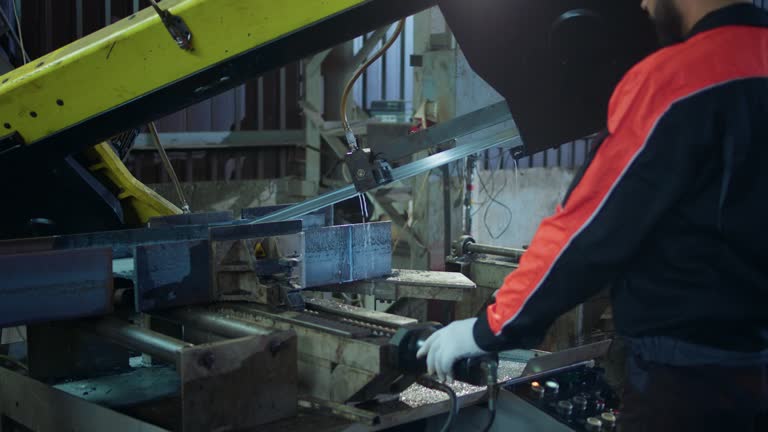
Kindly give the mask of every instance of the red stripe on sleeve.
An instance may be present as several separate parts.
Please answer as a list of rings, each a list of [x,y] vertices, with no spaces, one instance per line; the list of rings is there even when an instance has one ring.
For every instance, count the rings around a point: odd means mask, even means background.
[[[574,239],[589,226],[633,162],[642,152],[656,125],[673,103],[726,82],[747,78],[768,76],[768,30],[763,28],[730,26],[699,34],[684,43],[661,50],[634,67],[619,84],[610,102],[608,120],[609,137],[602,144],[578,185],[574,188],[564,208],[558,207],[555,214],[542,222],[518,268],[506,278],[496,298],[496,302],[488,307],[487,314],[489,326],[496,335],[500,335],[505,325],[513,321],[553,270]]]

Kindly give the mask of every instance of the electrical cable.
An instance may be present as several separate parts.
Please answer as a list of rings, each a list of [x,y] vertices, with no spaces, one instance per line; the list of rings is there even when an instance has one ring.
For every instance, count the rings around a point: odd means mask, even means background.
[[[493,159],[486,156],[487,162],[488,167],[489,165],[488,171],[492,174],[490,174],[488,179],[490,184],[490,192],[480,176],[479,171],[478,172],[478,176],[481,184],[482,190],[487,195],[486,199],[477,205],[477,209],[472,213],[473,218],[485,208],[485,206],[493,203],[490,197],[498,196],[501,192],[496,193],[496,179],[494,174],[493,176]],[[502,167],[504,161],[500,160],[499,169]],[[506,187],[506,176],[505,178],[505,183],[502,187],[501,191]]]
[[[428,388],[446,393],[449,397],[451,407],[449,411],[447,419],[440,431],[441,432],[446,432],[450,431],[459,413],[459,405],[457,396],[453,389],[446,384],[440,382],[428,376],[422,376],[417,380],[418,384]]]
[[[178,178],[165,150],[163,147],[158,134],[156,126],[154,122],[149,122],[148,127],[149,131],[155,146],[159,154],[166,171],[172,182],[176,190],[182,207],[182,211],[186,214],[191,213],[190,207],[186,199],[185,195]]]
[[[486,381],[488,397],[488,405],[489,417],[485,426],[482,430],[482,432],[489,432],[495,422],[497,409],[498,385],[498,362],[494,361],[488,361],[483,364],[486,374]]]
[[[402,33],[405,25],[405,19],[399,21],[393,35],[384,45],[379,51],[363,63],[355,72],[346,85],[342,95],[340,111],[343,129],[344,129],[347,143],[351,150],[356,150],[358,147],[356,139],[352,130],[348,119],[347,106],[349,95],[355,83],[366,70],[388,50]]]
[[[488,193],[488,189],[481,175],[477,175],[482,188],[488,195],[488,200],[490,201],[486,207],[483,217],[483,222],[486,230],[492,239],[497,240],[501,238],[510,228],[514,217],[514,213],[510,207],[498,200],[499,196],[506,187],[508,183],[508,179],[506,175],[504,177],[504,183],[499,189],[497,193],[495,190],[495,179],[492,171],[491,174],[491,179],[493,186],[490,193]],[[505,227],[498,234],[494,234],[491,230],[488,220],[489,212],[493,204],[495,204],[505,210],[508,215]],[[503,169],[504,159],[506,155],[502,153],[499,165],[499,169]]]
[[[31,61],[29,56],[26,51],[24,43],[21,24],[15,0],[12,1],[14,14],[17,25],[17,29],[18,33],[17,35],[19,44],[22,52],[22,56],[25,64]]]
[[[487,391],[495,393],[493,395],[489,395],[488,402],[488,421],[485,425],[481,432],[489,432],[493,426],[496,421],[496,396],[498,393],[498,389],[494,388],[493,390],[489,389]]]
[[[11,24],[10,20],[1,7],[0,9],[0,16],[2,16],[3,20],[9,29],[14,40],[18,46],[21,52],[22,56],[22,60],[25,64],[29,61],[29,57],[21,40],[18,35],[20,32],[20,28],[17,28],[15,25]]]

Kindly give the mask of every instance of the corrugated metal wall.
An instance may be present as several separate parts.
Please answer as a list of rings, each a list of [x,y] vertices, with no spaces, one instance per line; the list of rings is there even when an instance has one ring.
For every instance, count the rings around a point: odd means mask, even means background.
[[[561,145],[560,147],[541,152],[528,157],[524,157],[518,161],[518,168],[548,167],[575,168],[581,165],[585,162],[590,146],[591,140],[587,139],[581,139]],[[492,157],[489,161],[489,167],[498,166],[499,162],[497,158]],[[505,161],[503,165],[507,168],[512,167],[513,163]]]
[[[372,101],[385,100],[406,100],[406,113],[412,113],[411,103],[413,92],[413,75],[409,60],[414,51],[414,18],[408,16],[403,33],[386,53],[381,60],[372,65],[359,81],[354,85],[353,96],[357,105],[366,109],[370,109]],[[372,33],[363,37],[359,37],[354,40],[354,55],[360,50]],[[387,32],[387,40],[391,37],[394,31],[394,26]],[[379,51],[383,42],[378,43],[374,51]]]

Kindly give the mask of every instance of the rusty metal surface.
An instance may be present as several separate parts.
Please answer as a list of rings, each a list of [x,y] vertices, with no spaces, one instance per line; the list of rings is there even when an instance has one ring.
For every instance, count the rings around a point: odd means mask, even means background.
[[[210,249],[207,241],[189,241],[137,246],[134,253],[135,267],[134,289],[135,307],[137,312],[142,312],[203,303],[211,301],[214,297],[210,285]]]
[[[375,296],[379,300],[395,301],[404,298],[413,298],[433,300],[460,301],[469,293],[473,292],[476,287],[475,283],[461,273],[411,270],[398,270],[392,269],[392,274],[387,277],[353,282],[351,283],[312,288],[316,291],[350,293]]]
[[[394,377],[389,376],[390,371],[387,359],[387,344],[390,338],[385,331],[380,331],[360,323],[354,323],[329,313],[314,311],[302,312],[270,310],[263,306],[240,304],[223,304],[216,308],[218,312],[226,316],[251,322],[258,326],[278,330],[293,329],[299,337],[299,376],[302,393],[321,399],[344,403],[354,396],[370,392],[377,394],[388,387]]]
[[[395,330],[400,326],[415,323],[417,320],[411,318],[379,312],[342,303],[336,301],[320,299],[305,299],[308,310],[313,310],[331,313],[346,318],[358,321],[366,322],[372,324]]]
[[[270,237],[263,237],[243,232],[244,237],[236,240],[211,241],[211,256],[210,263],[212,274],[212,290],[216,299],[223,301],[248,301],[266,305],[279,306],[287,301],[289,292],[304,287],[304,271],[306,263],[303,259],[304,243],[304,234],[300,233]]]
[[[107,314],[113,310],[112,250],[103,249],[83,249],[14,255],[0,255],[0,274],[2,278],[0,285],[0,327]]]
[[[182,410],[181,415],[181,431],[243,430],[295,415],[297,410],[298,390],[297,357],[297,338],[294,332],[280,332],[267,336],[255,336],[188,348],[182,351],[179,369],[181,377]]]
[[[305,235],[306,287],[313,287],[354,281],[385,276],[391,273],[391,235],[391,222],[381,222],[377,223],[337,226],[307,231]]]
[[[360,329],[350,329],[335,325],[335,322],[319,318],[309,319],[307,314],[301,314],[290,312],[273,312],[262,310],[255,305],[243,303],[234,303],[223,305],[215,311],[229,317],[251,320],[271,327],[290,328],[294,326],[302,326],[308,329],[319,331],[335,336],[347,338],[353,338]]]
[[[357,424],[368,426],[374,426],[380,424],[380,419],[378,414],[374,412],[361,409],[348,405],[312,398],[305,398],[299,401],[299,406],[317,413],[336,416],[353,422]]]
[[[32,378],[45,382],[61,382],[62,380],[84,378],[113,373],[124,369],[128,370],[130,354],[127,349],[116,345],[97,336],[83,331],[78,327],[79,321],[58,321],[54,322],[37,324],[27,326],[27,345],[29,373]]]
[[[125,373],[63,383],[52,386],[55,388],[87,401],[112,408],[122,408],[175,396],[179,393],[179,375],[172,367],[141,367]]]
[[[97,405],[48,386],[38,381],[18,374],[0,367],[0,416],[7,417],[38,432],[59,432],[63,430],[75,430],[83,432],[121,431],[144,432],[161,432],[166,430],[116,412],[108,408]]]

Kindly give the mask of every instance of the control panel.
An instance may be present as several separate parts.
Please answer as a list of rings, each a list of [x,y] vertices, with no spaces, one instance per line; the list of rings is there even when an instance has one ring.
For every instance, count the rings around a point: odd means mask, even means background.
[[[542,375],[530,380],[507,385],[504,389],[511,392],[574,431],[605,432],[615,431],[620,405],[619,397],[604,378],[604,369],[597,367],[590,367],[585,365],[573,369]]]

